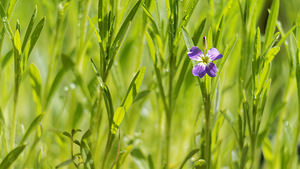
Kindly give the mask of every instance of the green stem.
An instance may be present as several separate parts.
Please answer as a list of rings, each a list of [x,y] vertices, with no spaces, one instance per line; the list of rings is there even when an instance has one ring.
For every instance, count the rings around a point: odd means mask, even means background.
[[[300,133],[300,67],[299,65],[297,65],[296,70],[297,89],[298,99],[298,115],[296,124],[297,126],[296,130],[296,134],[293,144],[293,150],[291,155],[291,159],[288,165],[289,168],[292,168],[293,162],[293,161],[298,158],[294,158],[297,157],[297,150],[296,152],[298,145],[298,141]],[[300,49],[298,49],[299,51],[298,55],[300,56]],[[299,64],[300,61],[298,59],[298,64]]]
[[[206,138],[205,144],[206,142],[205,149],[205,157],[207,164],[207,169],[210,169],[210,115],[209,110],[210,112],[210,106],[205,106],[208,107],[205,111],[206,124],[205,123],[206,128],[205,137],[206,137],[205,140]]]
[[[71,132],[72,136],[71,134],[71,154],[72,162],[77,169],[79,168],[79,165],[76,163],[74,154],[73,145],[75,131],[73,129]]]
[[[108,154],[109,156],[110,149],[111,149],[114,138],[114,136],[109,130],[109,132],[106,145],[105,150],[105,152],[102,164],[102,169],[105,169],[105,165],[107,160]]]
[[[165,167],[163,168],[168,168],[169,162],[169,158],[170,146],[171,130],[171,117],[167,117],[166,122],[166,143],[165,158]]]
[[[13,112],[12,119],[11,135],[10,142],[10,149],[12,150],[14,148],[15,138],[16,122],[16,116],[17,100],[18,91],[15,91],[14,102]]]
[[[211,146],[210,137],[211,133],[210,128],[210,113],[211,109],[210,92],[210,79],[206,77],[203,78],[205,78],[204,81],[199,80],[200,85],[202,94],[205,111],[205,154],[204,154],[206,162],[207,169],[210,169],[211,155]]]

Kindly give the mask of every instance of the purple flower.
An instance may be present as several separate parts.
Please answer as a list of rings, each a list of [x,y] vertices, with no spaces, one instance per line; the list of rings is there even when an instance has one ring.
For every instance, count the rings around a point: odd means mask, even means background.
[[[197,76],[201,78],[205,76],[205,74],[207,74],[211,77],[215,77],[217,72],[217,68],[215,64],[211,61],[214,61],[223,57],[223,55],[219,53],[219,51],[215,48],[210,48],[205,55],[198,47],[195,46],[191,48],[189,52],[187,52],[187,53],[191,60],[193,60],[197,62],[197,65],[194,66],[192,72],[194,76]]]

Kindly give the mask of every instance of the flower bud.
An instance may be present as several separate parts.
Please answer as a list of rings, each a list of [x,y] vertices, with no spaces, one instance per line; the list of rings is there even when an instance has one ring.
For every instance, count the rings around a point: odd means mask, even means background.
[[[203,38],[203,47],[205,53],[207,49],[207,44],[206,37],[205,35]]]

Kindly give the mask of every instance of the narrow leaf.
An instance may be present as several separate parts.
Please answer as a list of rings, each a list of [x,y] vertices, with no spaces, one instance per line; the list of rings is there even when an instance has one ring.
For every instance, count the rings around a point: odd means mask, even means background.
[[[14,38],[14,44],[15,48],[20,56],[21,54],[21,43],[19,30],[18,29],[15,33]]]
[[[276,46],[272,48],[267,52],[267,53],[265,57],[266,61],[266,64],[272,63],[271,62],[280,50],[280,47]]]
[[[23,151],[24,150],[26,146],[24,145],[20,145],[22,146],[19,146],[14,149],[6,155],[6,156],[3,160],[0,165],[0,169],[8,169],[12,164],[18,157]]]
[[[71,159],[64,161],[55,167],[56,169],[61,168],[68,165],[72,163],[73,160]]]
[[[29,127],[26,131],[20,143],[21,144],[23,144],[29,136],[33,131],[39,124],[43,118],[44,117],[44,113],[39,115],[32,121],[32,122]]]
[[[191,158],[197,153],[201,150],[199,149],[195,149],[193,150],[187,154],[187,155],[184,160],[181,164],[179,168],[180,169],[182,169],[187,161]]]
[[[37,11],[37,7],[35,7],[35,9],[33,13],[29,23],[27,27],[27,28],[23,42],[22,46],[22,50],[23,52],[28,41],[30,35],[32,31],[35,19],[36,19]]]
[[[186,46],[187,46],[187,47],[189,51],[194,45],[192,40],[188,33],[184,27],[182,27],[182,32]]]
[[[138,92],[143,80],[145,72],[145,67],[143,67],[137,72],[130,85],[125,96],[121,105],[114,114],[112,127],[111,128],[112,133],[115,134],[123,119],[126,111],[128,111],[128,110],[135,98]]]
[[[124,21],[117,34],[116,37],[113,42],[112,48],[115,54],[117,52],[125,36],[128,29],[129,25],[133,19],[133,18],[135,15],[142,1],[140,0],[138,0],[138,1],[131,10],[128,15]],[[114,58],[114,55],[113,56]]]
[[[27,55],[27,57],[29,56],[33,49],[33,48],[35,45],[39,37],[44,26],[45,21],[45,17],[43,17],[37,25],[34,30],[31,36],[30,41],[30,46],[29,51]]]
[[[29,68],[30,80],[32,88],[33,98],[36,104],[37,114],[41,113],[41,80],[40,73],[38,69],[34,64],[30,64]]]
[[[276,23],[278,15],[279,9],[279,0],[274,0],[272,4],[271,10],[269,14],[267,23],[265,38],[264,49],[270,45],[272,41],[273,37],[273,33],[274,33],[276,27]]]

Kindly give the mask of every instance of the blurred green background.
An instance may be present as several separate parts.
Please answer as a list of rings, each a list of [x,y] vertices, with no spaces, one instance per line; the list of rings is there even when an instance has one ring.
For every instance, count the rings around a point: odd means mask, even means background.
[[[97,39],[91,21],[96,25],[98,0],[71,0],[66,8],[60,11],[63,1],[55,0],[17,0],[9,21],[14,33],[17,20],[20,24],[21,42],[24,37],[26,29],[36,5],[38,10],[37,15],[37,21],[46,16],[45,25],[27,64],[34,63],[40,72],[42,91],[46,90],[47,76],[51,62],[51,57],[55,57],[52,71],[52,81],[62,69],[66,71],[61,78],[51,100],[42,100],[42,105],[49,104],[48,108],[41,108],[45,112],[45,116],[38,126],[25,142],[26,146],[24,151],[12,165],[16,168],[53,168],[66,160],[70,159],[70,140],[61,133],[75,129],[82,129],[80,133],[76,134],[76,138],[80,139],[84,132],[91,128],[91,124],[98,124],[88,140],[96,168],[100,168],[107,135],[107,116],[103,101],[99,117],[93,108],[99,95],[99,86],[89,58],[94,60],[97,66],[100,61],[100,54]],[[126,37],[117,54],[113,65],[106,82],[110,90],[115,110],[119,106],[136,71],[143,66],[147,69],[140,91],[145,95],[136,100],[126,114],[120,127],[121,139],[121,154],[127,152],[130,144],[135,151],[131,151],[120,168],[149,168],[149,157],[153,160],[154,168],[160,168],[162,147],[164,147],[163,136],[165,116],[161,100],[158,95],[158,88],[151,58],[147,44],[145,33],[149,23],[141,6],[127,31]],[[260,168],[271,168],[276,156],[282,156],[274,152],[279,138],[281,146],[290,150],[289,141],[293,139],[298,115],[296,78],[294,74],[290,75],[290,69],[288,55],[289,50],[282,45],[280,52],[273,61],[271,72],[272,82],[261,128],[269,128],[267,136],[269,143],[268,152],[264,151],[265,160]],[[170,163],[169,168],[178,168],[188,153],[193,149],[199,146],[199,139],[197,135],[204,123],[203,106],[200,89],[195,77],[191,73],[192,65],[190,64],[176,103],[173,116],[170,149]],[[221,54],[226,45],[238,36],[238,40],[221,73],[220,86],[220,110],[226,110],[234,119],[240,107],[237,87],[239,64],[242,47],[242,23],[238,4],[238,0],[214,0],[213,12],[213,19],[206,24],[202,36],[207,35],[209,28],[215,26],[223,12],[227,14],[224,20],[224,30],[219,50]],[[12,123],[14,80],[14,61],[13,56],[6,58],[5,54],[13,48],[6,32],[0,57],[0,106],[4,119],[0,129],[0,162],[11,150],[9,145]],[[29,73],[26,69],[22,78],[17,105],[16,145],[20,142],[27,129],[38,113],[33,97]],[[218,136],[217,149],[213,153],[213,157],[218,163],[217,168],[232,168],[235,159],[234,152],[237,148],[233,132],[230,125],[219,112],[215,112],[216,120],[220,121],[220,128],[215,131]],[[285,33],[294,26],[300,11],[300,0],[280,0],[278,21]],[[209,17],[211,10],[207,0],[199,0],[187,28],[188,32],[192,33],[204,18]],[[268,11],[271,7],[272,0],[256,0],[257,10],[255,11],[257,19],[257,25],[260,29],[263,36],[268,17]],[[136,2],[132,0],[120,0],[116,3],[119,16],[116,16],[116,26],[118,29],[126,16]],[[167,14],[165,2],[159,0],[157,9],[154,1],[150,1],[150,12],[155,13],[159,9],[161,21],[166,28],[167,22]],[[189,0],[179,0],[180,17],[188,4]],[[117,150],[117,142],[115,141],[108,161],[111,165]],[[74,67],[68,68],[68,64],[63,64],[62,55],[64,55],[74,63]],[[180,49],[186,48],[182,35],[177,44]],[[186,58],[187,49],[184,54],[177,54],[177,61]],[[6,10],[10,1],[0,0]],[[162,77],[166,79],[168,69],[164,67]],[[276,162],[278,168],[284,168],[282,160]],[[275,118],[267,125],[270,114],[275,114]],[[72,163],[68,163],[64,168],[76,168]],[[57,28],[59,16],[63,19],[59,28]],[[189,161],[185,167],[190,168],[193,163]],[[78,82],[78,76],[83,80]],[[87,16],[92,19],[89,23]],[[284,106],[277,108],[284,102]],[[75,151],[79,151],[75,144]],[[197,46],[202,47],[200,42]],[[281,134],[277,137],[279,130]]]

